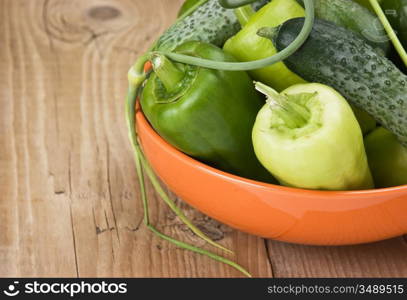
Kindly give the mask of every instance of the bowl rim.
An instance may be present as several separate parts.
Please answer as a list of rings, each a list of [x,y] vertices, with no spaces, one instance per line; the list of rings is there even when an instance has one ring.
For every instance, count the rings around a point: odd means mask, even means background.
[[[386,188],[382,188],[363,190],[341,191],[315,190],[290,187],[257,181],[236,175],[217,169],[199,161],[184,153],[170,144],[155,131],[148,121],[141,109],[138,101],[137,100],[136,113],[136,123],[140,121],[143,126],[147,129],[147,134],[150,136],[164,147],[166,151],[189,164],[204,170],[208,173],[221,177],[225,177],[230,180],[250,185],[258,186],[279,191],[284,193],[309,194],[321,196],[342,196],[375,195],[394,192],[407,191],[407,185]]]

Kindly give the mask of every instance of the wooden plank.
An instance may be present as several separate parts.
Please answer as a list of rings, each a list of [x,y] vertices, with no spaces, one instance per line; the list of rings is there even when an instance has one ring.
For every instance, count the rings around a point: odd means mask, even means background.
[[[125,125],[123,104],[126,87],[126,73],[132,62],[174,19],[182,0],[152,0],[148,1],[130,0],[0,0],[0,106],[0,200],[0,217],[2,221],[2,233],[0,237],[0,276],[83,276],[220,277],[241,276],[237,271],[209,259],[177,248],[153,236],[142,224],[142,210],[135,171]],[[246,267],[256,276],[272,276],[263,240],[258,238],[234,231],[211,221],[183,204],[189,217],[208,229],[220,242],[238,253],[234,259]],[[149,187],[148,194],[151,199],[152,221],[168,234],[202,246],[201,242],[174,217]]]
[[[385,241],[361,245],[337,247],[320,247],[296,245],[273,241],[268,241],[268,246],[270,258],[273,268],[275,277],[407,277],[407,244],[405,238],[401,237]]]
[[[54,87],[49,83],[48,63],[43,57],[49,55],[48,47],[41,42],[39,24],[30,18],[28,4],[24,10],[20,10],[18,1],[0,1],[1,27],[0,28],[1,49],[0,54],[0,98],[1,103],[0,166],[1,177],[0,193],[1,197],[0,208],[3,232],[0,236],[0,274],[4,276],[35,276],[46,274],[53,276],[75,276],[75,270],[69,199],[56,189],[54,172],[51,167],[53,157],[50,152],[57,153],[59,148],[49,149],[50,142],[55,133],[55,118],[49,118],[54,102],[53,97]],[[41,15],[36,15],[37,20],[41,20]],[[54,260],[48,261],[51,256]],[[39,30],[33,32],[33,28]]]

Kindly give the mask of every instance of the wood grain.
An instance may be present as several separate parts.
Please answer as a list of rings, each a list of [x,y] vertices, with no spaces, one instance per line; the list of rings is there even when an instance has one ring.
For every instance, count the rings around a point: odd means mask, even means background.
[[[385,241],[363,245],[336,247],[319,247],[295,245],[272,241],[268,241],[269,252],[276,277],[384,277],[407,277],[407,243],[402,237]]]
[[[1,223],[0,246],[0,276],[92,277],[97,276],[126,277],[235,277],[241,275],[233,269],[201,256],[179,249],[153,236],[142,224],[143,215],[136,175],[124,120],[124,97],[126,89],[126,73],[132,62],[174,19],[182,0],[0,0],[0,217]],[[202,215],[179,201],[190,218],[213,237],[235,251],[236,255],[230,257],[249,269],[253,275],[262,277],[281,276],[407,276],[406,244],[401,238],[371,245],[339,248],[324,248],[297,246],[268,241],[233,230]],[[152,222],[166,233],[182,240],[206,247],[169,211],[149,186],[148,195],[151,200]]]

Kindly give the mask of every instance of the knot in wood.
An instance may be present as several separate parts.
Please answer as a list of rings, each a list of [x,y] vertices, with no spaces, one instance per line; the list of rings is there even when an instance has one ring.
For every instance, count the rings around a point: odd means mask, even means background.
[[[91,18],[101,21],[105,21],[113,19],[119,17],[121,14],[120,10],[114,7],[110,6],[97,6],[91,8],[88,13]]]

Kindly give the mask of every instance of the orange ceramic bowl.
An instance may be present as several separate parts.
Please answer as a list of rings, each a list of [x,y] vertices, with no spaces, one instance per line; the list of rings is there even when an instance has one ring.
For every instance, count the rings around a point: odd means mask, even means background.
[[[288,242],[317,245],[346,245],[378,241],[407,233],[407,186],[373,190],[336,192],[306,190],[279,186],[250,180],[226,173],[204,164],[182,153],[170,145],[156,133],[145,118],[142,112],[138,109],[136,116],[139,135],[144,152],[156,173],[170,189],[182,199],[208,216],[237,229],[259,236]]]

